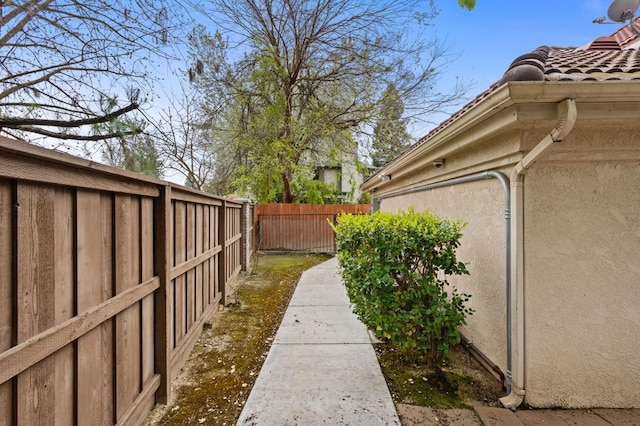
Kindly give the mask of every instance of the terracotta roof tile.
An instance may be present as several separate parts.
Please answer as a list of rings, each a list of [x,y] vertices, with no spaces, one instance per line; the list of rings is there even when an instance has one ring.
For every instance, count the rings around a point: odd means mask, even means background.
[[[640,38],[626,25],[608,37],[600,37],[585,46],[577,48],[573,47],[566,48],[542,46],[530,53],[520,56],[514,60],[505,73],[502,78],[472,100],[389,163],[389,165],[394,163],[428,141],[432,137],[488,96],[503,84],[509,81],[581,81],[640,80]],[[635,20],[640,27],[640,16]]]

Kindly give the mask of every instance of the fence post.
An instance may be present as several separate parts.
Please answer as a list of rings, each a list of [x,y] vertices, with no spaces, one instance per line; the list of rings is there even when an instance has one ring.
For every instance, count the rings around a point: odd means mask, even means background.
[[[247,201],[242,204],[241,213],[241,231],[242,235],[241,240],[241,271],[248,271],[249,260],[248,262],[250,238],[249,233],[249,219],[248,217],[250,209],[250,203]]]
[[[172,242],[171,185],[165,185],[160,188],[160,195],[154,204],[154,230],[156,242],[155,266],[160,282],[160,287],[156,290],[154,299],[155,317],[154,331],[155,329],[154,348],[155,370],[160,376],[160,385],[156,393],[156,401],[161,404],[168,404],[171,400],[171,360],[172,340],[170,323],[172,313],[169,291],[171,284],[169,277],[172,263]]]
[[[218,228],[219,241],[221,245],[221,251],[219,254],[219,283],[221,295],[221,303],[226,306],[227,302],[227,230],[227,204],[226,200],[223,200],[220,209]]]
[[[335,231],[333,231],[333,254],[337,254],[337,244]],[[335,227],[337,224],[337,214],[333,214],[332,222]]]

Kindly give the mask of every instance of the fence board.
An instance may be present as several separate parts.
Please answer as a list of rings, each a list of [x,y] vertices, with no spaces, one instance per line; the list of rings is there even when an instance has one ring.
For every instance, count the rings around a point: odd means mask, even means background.
[[[12,287],[13,277],[12,265],[13,249],[12,243],[13,227],[13,183],[7,180],[0,179],[0,253],[4,253],[0,258],[0,354],[11,347],[14,327],[13,291]],[[8,425],[13,424],[13,406],[12,381],[0,383],[0,425]]]
[[[187,331],[191,329],[196,319],[195,310],[195,272],[193,268],[185,272],[186,288],[186,302],[185,306],[187,319],[186,326]],[[192,203],[188,203],[186,213],[186,261],[195,258],[195,225],[195,205]]]
[[[203,312],[203,286],[202,273],[203,269],[200,263],[195,266],[194,271],[195,299],[194,301],[195,305],[195,319],[199,318]],[[195,205],[195,224],[194,235],[195,239],[194,254],[194,258],[203,253],[203,237],[202,233],[203,225],[203,205]]]
[[[145,281],[154,277],[154,249],[153,220],[149,220],[154,217],[153,202],[150,198],[143,198],[141,202],[140,216],[141,234],[141,279]],[[141,300],[141,305],[142,313],[141,317],[142,325],[142,373],[141,380],[143,384],[149,382],[154,374],[154,302],[153,295],[150,295]]]
[[[116,316],[115,320],[116,390],[116,420],[121,419],[136,399],[141,389],[141,370],[140,307],[139,303],[135,303]],[[115,289],[118,294],[137,285],[140,274],[139,249],[139,200],[133,196],[123,195],[115,195],[115,244],[117,248],[115,260]]]
[[[75,314],[75,269],[74,239],[75,235],[74,222],[75,213],[74,206],[75,192],[68,188],[55,188],[54,197],[54,250],[52,254],[55,263],[54,268],[55,273],[53,282],[55,290],[54,297],[54,325],[58,325],[72,318]],[[74,399],[74,383],[75,353],[73,344],[70,343],[57,351],[53,355],[55,375],[54,381],[55,387],[53,391],[55,412],[54,418],[58,424],[73,424],[75,408]]]
[[[169,274],[173,261],[173,213],[171,201],[171,186],[167,185],[162,189],[160,198],[155,202],[154,209],[155,220],[154,227],[156,242],[154,246],[157,251],[155,258],[155,268],[159,278],[160,286],[154,297],[154,311],[155,315],[154,322],[154,364],[155,370],[160,376],[160,382],[156,398],[157,403],[165,404],[171,400],[171,352],[173,345],[173,320],[172,316],[173,308],[173,282],[170,278]]]
[[[23,342],[55,325],[54,304],[48,300],[55,291],[54,282],[54,237],[54,198],[55,192],[53,188],[28,184],[20,184],[17,191],[17,206],[18,258],[24,260],[17,265],[17,307],[18,311],[17,336],[18,344]],[[17,376],[17,422],[23,424],[36,424],[43,425],[50,424],[51,414],[55,412],[54,388],[55,374],[55,364],[52,357],[46,357]]]
[[[220,273],[219,275],[220,267],[220,261],[221,255],[216,255],[213,259],[210,274],[211,272],[210,294],[211,296],[210,303],[221,296]],[[212,207],[210,210],[211,219],[210,221],[212,225],[210,229],[210,237],[213,243],[212,244],[213,247],[221,247],[220,240],[220,221],[221,219],[219,213],[222,207]]]
[[[112,295],[112,198],[97,191],[88,191],[78,190],[77,195],[77,218],[76,222],[77,234],[77,312],[81,314],[109,299]],[[77,412],[78,424],[109,425],[113,423],[113,407],[112,400],[113,388],[112,371],[113,367],[112,320],[107,320],[79,338],[77,342],[78,360],[77,387],[78,391]]]
[[[175,278],[174,283],[174,348],[177,348],[185,335],[187,330],[186,323],[185,300],[186,296],[185,287],[185,275],[183,274]],[[174,267],[182,264],[186,259],[185,241],[186,217],[186,205],[182,202],[176,201],[174,213],[175,217],[174,234]]]
[[[212,302],[210,291],[211,288],[210,283],[211,277],[210,272],[211,260],[209,257],[202,265],[202,280],[203,278],[202,288],[203,292],[202,296],[203,310]],[[203,206],[202,217],[202,247],[201,249],[203,253],[207,252],[211,247],[210,232],[210,206]]]

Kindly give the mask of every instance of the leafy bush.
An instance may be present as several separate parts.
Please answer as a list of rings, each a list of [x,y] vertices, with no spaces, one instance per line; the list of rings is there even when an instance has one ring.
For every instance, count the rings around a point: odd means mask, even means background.
[[[389,340],[394,346],[404,351],[415,351],[424,355],[428,364],[433,367],[437,367],[452,345],[460,342],[459,326],[466,323],[465,317],[473,312],[465,306],[471,295],[461,293],[447,281],[446,276],[468,274],[465,264],[457,261],[455,252],[460,243],[462,223],[445,220],[427,213],[416,213],[412,210],[398,214],[378,213],[371,215],[341,215],[334,227],[340,268],[354,311],[365,325],[376,332],[378,338]]]

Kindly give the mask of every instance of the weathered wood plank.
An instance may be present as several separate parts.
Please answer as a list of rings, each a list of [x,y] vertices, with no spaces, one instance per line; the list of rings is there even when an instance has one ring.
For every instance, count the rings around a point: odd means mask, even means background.
[[[124,415],[138,396],[141,390],[141,342],[140,303],[134,303],[115,317],[116,391],[116,404],[115,409],[117,422]],[[139,199],[128,195],[115,195],[115,262],[114,269],[116,295],[138,285],[140,274],[140,228],[139,223],[140,213],[140,206]]]
[[[195,271],[191,269],[185,273],[186,281],[186,299],[187,331],[190,330],[196,319],[195,307],[196,303],[195,296]],[[188,203],[187,208],[186,247],[186,259],[189,260],[195,258],[195,239],[196,229],[195,214],[195,205],[192,203]]]
[[[219,245],[199,255],[191,260],[185,261],[178,266],[171,268],[170,273],[170,279],[175,279],[184,275],[188,271],[205,262],[209,259],[218,254],[222,249]]]
[[[194,319],[198,319],[203,311],[203,279],[202,275],[203,271],[202,264],[197,264],[194,269],[195,301],[195,312]],[[195,243],[194,257],[196,257],[203,252],[203,237],[202,233],[203,223],[203,205],[195,205],[195,227],[194,231]]]
[[[202,264],[202,268],[203,284],[202,282],[203,292],[202,300],[203,306],[203,311],[206,310],[210,303],[211,281],[210,269],[211,263],[210,259],[208,259]],[[211,207],[207,206],[203,206],[202,220],[202,253],[208,252],[211,247],[210,222],[210,213]]]
[[[223,225],[220,214],[222,207],[216,207],[212,209],[212,228],[211,230],[215,246],[222,246],[224,240],[221,237],[221,229]],[[220,265],[222,256],[222,249],[221,252],[214,257],[214,263],[212,272],[213,274],[213,299],[220,297],[222,290]],[[213,303],[212,299],[211,303]]]
[[[54,285],[55,291],[53,296],[54,306],[54,324],[58,325],[74,317],[75,313],[75,227],[74,190],[67,188],[56,188],[54,194],[54,249],[53,253],[55,265]],[[73,424],[75,416],[74,384],[75,380],[75,354],[74,347],[71,343],[56,351],[54,355],[55,376],[53,393],[55,412],[54,416],[56,424]]]
[[[50,300],[55,291],[53,276],[55,272],[54,255],[54,200],[55,190],[49,187],[21,182],[17,189],[17,307],[17,342],[22,343],[53,326],[55,321],[54,305]],[[46,425],[51,424],[55,410],[54,388],[55,378],[55,365],[53,357],[49,357],[33,364],[16,378],[17,382],[17,423]]]
[[[61,348],[118,314],[150,294],[159,287],[159,279],[155,276],[153,279],[127,290],[71,319],[40,333],[0,354],[0,382],[4,382],[23,372],[31,366],[42,360]]]
[[[202,328],[206,319],[211,317],[212,314],[217,311],[218,304],[216,303],[208,308],[197,322],[193,326],[178,347],[171,353],[172,376],[171,381],[180,373],[180,368],[184,365],[197,341],[202,332]]]
[[[175,326],[174,335],[174,347],[178,347],[187,330],[187,321],[185,309],[185,300],[186,296],[185,285],[185,274],[175,278],[174,283],[174,322]],[[186,206],[184,202],[175,201],[174,206],[174,266],[178,266],[185,262],[186,258],[186,237],[185,233],[186,229]]]
[[[141,225],[141,279],[145,281],[154,277],[154,236],[153,232],[154,220],[154,211],[153,200],[149,198],[145,198],[141,200],[141,211],[140,215]],[[145,383],[152,378],[154,371],[154,305],[153,294],[141,300],[142,318],[142,383]]]
[[[160,180],[112,167],[102,165],[93,161],[73,156],[34,145],[1,137],[0,142],[0,176],[16,179],[89,189],[94,189],[151,196],[157,196],[159,192],[158,186],[164,184]]]
[[[218,210],[218,240],[223,248],[221,252],[218,256],[218,282],[222,303],[226,305],[227,301],[227,293],[226,289],[227,277],[227,249],[226,242],[228,226],[227,220],[228,220],[226,213],[226,201]]]
[[[213,206],[221,206],[223,199],[210,194],[203,193],[196,190],[173,184],[171,184],[172,191],[171,192],[171,199],[177,201]]]
[[[7,180],[0,179],[0,253],[4,254],[0,258],[0,353],[12,347],[14,328],[13,289],[13,272],[12,267],[13,245],[13,187],[13,183]],[[13,424],[13,402],[12,381],[0,382],[0,425],[8,425]]]
[[[156,397],[157,403],[168,404],[171,400],[171,372],[170,357],[173,344],[173,330],[172,305],[173,283],[169,275],[173,257],[172,246],[172,227],[173,223],[171,199],[171,187],[168,185],[163,187],[159,198],[154,203],[154,227],[156,254],[155,263],[160,285],[154,296],[155,318],[154,329],[155,333],[154,346],[155,355],[154,360],[155,371],[160,375],[160,382]]]
[[[159,375],[155,375],[148,380],[143,384],[142,391],[131,406],[128,411],[124,413],[122,417],[116,424],[124,426],[142,424],[149,412],[152,408],[154,403],[154,394],[159,388],[161,380]]]
[[[95,191],[86,191],[78,190],[77,195],[77,218],[76,222],[77,242],[77,312],[82,314],[108,300],[113,295],[112,280],[112,196]],[[108,320],[78,338],[77,345],[78,356],[77,375],[77,416],[78,424],[108,425],[113,423],[113,368],[112,321]]]
[[[94,189],[149,196],[158,196],[158,187],[137,179],[112,177],[98,173],[94,170],[60,166],[46,161],[25,157],[15,157],[2,155],[0,159],[0,176],[13,178],[26,181],[40,182],[50,184],[70,186],[87,189]]]

